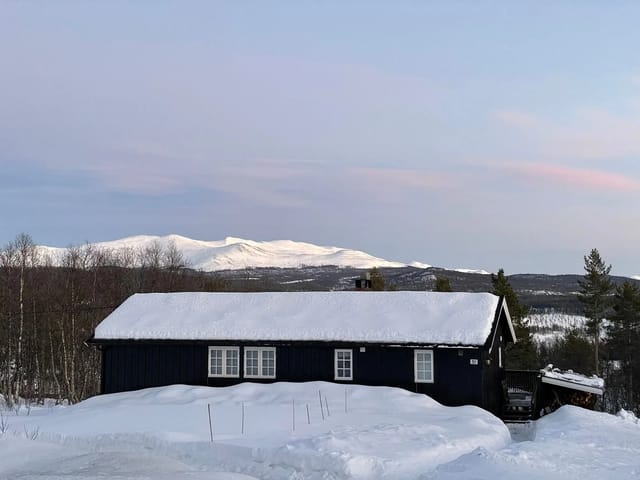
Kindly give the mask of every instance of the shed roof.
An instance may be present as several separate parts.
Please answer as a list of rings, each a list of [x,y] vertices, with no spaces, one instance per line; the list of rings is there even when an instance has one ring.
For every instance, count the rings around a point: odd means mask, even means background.
[[[398,292],[368,292],[340,291],[334,292],[195,293],[154,293],[133,295],[99,324],[95,331],[94,341],[125,340],[232,340],[333,341],[387,343],[417,343],[463,345],[484,345],[492,331],[492,327],[500,312],[504,310],[513,335],[513,330],[506,307],[499,297],[488,293],[459,293],[402,291]]]
[[[604,390],[604,379],[594,375],[589,377],[578,373],[574,373],[572,370],[562,371],[549,365],[541,370],[542,377],[541,378],[542,383],[560,386],[566,388],[602,395]]]

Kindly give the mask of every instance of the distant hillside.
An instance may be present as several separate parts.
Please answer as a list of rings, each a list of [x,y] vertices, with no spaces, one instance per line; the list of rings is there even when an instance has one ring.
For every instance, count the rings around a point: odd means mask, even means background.
[[[229,281],[233,288],[245,290],[291,291],[342,290],[354,288],[355,280],[366,274],[367,269],[331,266],[288,268],[252,268],[241,270],[216,271],[215,274]],[[508,277],[512,285],[519,295],[523,303],[537,310],[546,310],[551,309],[568,313],[581,313],[581,307],[576,296],[581,276],[573,275],[515,274]],[[491,279],[489,275],[456,271],[433,267],[423,269],[412,267],[399,267],[397,268],[380,268],[381,272],[385,278],[387,286],[403,290],[433,290],[436,276],[447,277],[454,291],[491,291]],[[613,277],[614,282],[619,283],[630,279],[623,277]]]

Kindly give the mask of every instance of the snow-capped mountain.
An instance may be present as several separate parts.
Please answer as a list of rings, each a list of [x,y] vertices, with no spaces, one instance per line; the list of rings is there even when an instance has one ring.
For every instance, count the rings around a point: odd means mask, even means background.
[[[295,268],[305,266],[319,266],[332,265],[359,268],[386,267],[395,268],[410,266],[421,268],[430,268],[428,264],[416,262],[410,264],[382,259],[361,251],[338,247],[322,246],[288,240],[256,241],[230,237],[217,241],[200,241],[177,235],[157,236],[140,235],[113,241],[95,243],[94,246],[101,249],[114,250],[126,249],[141,250],[156,244],[165,249],[172,244],[182,253],[192,268],[205,271],[234,270],[256,267]],[[60,258],[66,249],[62,248],[41,246],[41,251],[51,257],[55,263],[56,258]]]
[[[453,269],[448,269],[450,270],[462,273],[478,274],[485,275],[490,275],[490,272],[489,272],[485,270],[472,269],[460,268],[457,268]]]

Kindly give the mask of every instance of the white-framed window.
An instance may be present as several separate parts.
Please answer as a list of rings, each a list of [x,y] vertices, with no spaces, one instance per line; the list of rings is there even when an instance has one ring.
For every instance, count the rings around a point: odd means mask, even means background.
[[[433,350],[414,350],[414,375],[416,383],[434,383]]]
[[[235,347],[209,346],[209,377],[239,377],[239,347]]]
[[[273,347],[244,347],[244,378],[276,378],[276,349]]]
[[[334,357],[335,375],[335,380],[353,380],[353,364],[352,349],[335,349]]]

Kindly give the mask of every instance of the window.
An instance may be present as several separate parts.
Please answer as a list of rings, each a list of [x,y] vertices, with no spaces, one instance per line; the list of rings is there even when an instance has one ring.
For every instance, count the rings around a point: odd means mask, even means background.
[[[275,378],[276,374],[275,357],[275,348],[271,347],[245,347],[244,352],[244,378]]]
[[[239,377],[239,347],[222,347],[214,346],[209,348],[209,377]]]
[[[353,378],[352,350],[348,349],[335,349],[335,380],[352,380]]]
[[[414,374],[416,383],[434,383],[433,366],[433,350],[414,350]]]

